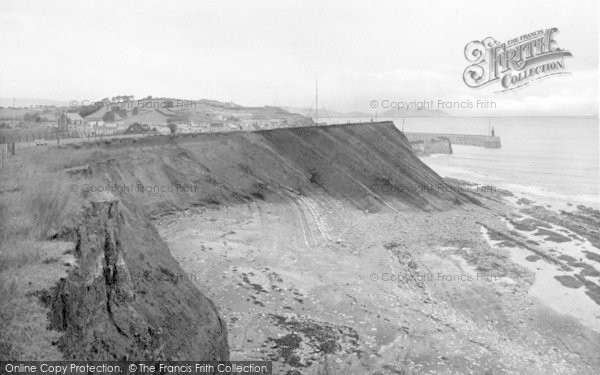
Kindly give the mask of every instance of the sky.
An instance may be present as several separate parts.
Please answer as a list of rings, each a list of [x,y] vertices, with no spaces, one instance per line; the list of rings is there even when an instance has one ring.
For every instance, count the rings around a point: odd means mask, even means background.
[[[89,101],[125,94],[140,98],[148,95],[195,99],[206,98],[254,106],[271,105],[309,108],[314,103],[315,81],[319,82],[320,105],[334,110],[373,112],[371,101],[382,103],[420,101],[460,102],[492,99],[497,107],[489,110],[464,110],[465,114],[556,115],[598,114],[598,0],[470,1],[329,1],[226,0],[212,1],[111,1],[3,0],[0,4],[0,43],[2,47],[0,75],[0,98],[40,98],[64,101]],[[466,87],[462,73],[469,64],[464,55],[465,44],[491,36],[502,42],[536,30],[553,27],[560,29],[555,39],[560,47],[571,51],[574,56],[565,61],[568,74],[540,80],[518,90],[501,93],[497,84],[477,89]]]

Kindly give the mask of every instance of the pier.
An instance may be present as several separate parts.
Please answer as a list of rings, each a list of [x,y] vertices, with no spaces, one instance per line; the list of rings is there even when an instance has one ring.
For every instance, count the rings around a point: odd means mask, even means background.
[[[501,140],[499,136],[483,135],[471,135],[455,134],[433,133],[404,132],[404,134],[410,142],[415,142],[420,141],[425,142],[429,142],[436,139],[447,138],[452,145],[465,145],[496,149],[501,148]]]

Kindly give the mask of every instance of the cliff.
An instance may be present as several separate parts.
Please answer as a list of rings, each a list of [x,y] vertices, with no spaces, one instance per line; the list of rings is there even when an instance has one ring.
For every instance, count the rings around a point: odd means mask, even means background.
[[[255,199],[286,200],[292,195],[326,194],[349,202],[359,209],[368,211],[413,209],[438,210],[457,204],[472,202],[471,198],[449,189],[444,180],[423,163],[415,156],[407,139],[391,122],[383,122],[319,127],[289,128],[249,132],[180,135],[174,138],[154,137],[138,140],[124,139],[101,147],[119,160],[120,167],[107,166],[104,173],[109,181],[124,186],[134,186],[133,192],[124,192],[130,201],[134,201],[151,215],[196,205],[233,204],[247,202]],[[137,186],[146,187],[164,186],[181,187],[170,192],[139,193]],[[132,144],[140,146],[132,151]]]
[[[40,341],[39,347],[58,344],[62,357],[79,359],[228,359],[227,330],[214,305],[201,291],[203,282],[183,273],[152,224],[152,219],[179,210],[200,206],[215,207],[260,201],[289,203],[307,196],[327,195],[365,212],[412,210],[443,210],[453,206],[478,202],[451,188],[415,156],[407,139],[391,122],[278,129],[265,131],[117,139],[85,144],[69,144],[18,154],[4,171],[9,177],[2,184],[0,207],[13,214],[10,227],[1,222],[0,230],[9,237],[22,238],[24,249],[34,249],[26,241],[34,236],[38,241],[75,244],[73,264],[37,256],[28,261],[28,269],[49,269],[47,279],[31,285],[27,272],[15,272],[14,285],[29,285],[23,298],[38,295],[49,309],[50,328],[61,335],[57,342],[51,335],[41,341],[34,337],[24,339],[12,352],[30,349],[32,358],[41,358],[39,351],[28,348]],[[8,323],[18,331],[19,319],[40,319],[25,314]]]
[[[196,289],[170,256],[169,251],[149,222],[143,216],[129,210],[116,198],[103,199],[94,197],[85,208],[80,221],[74,228],[64,231],[58,237],[67,240],[74,239],[76,244],[75,251],[76,266],[51,291],[47,299],[50,306],[50,328],[63,332],[59,345],[66,358],[81,360],[132,359],[187,359],[228,360],[228,352],[226,328],[211,301]]]

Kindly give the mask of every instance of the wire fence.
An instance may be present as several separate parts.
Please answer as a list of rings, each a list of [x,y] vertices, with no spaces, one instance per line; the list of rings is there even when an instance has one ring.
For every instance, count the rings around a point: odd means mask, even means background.
[[[51,144],[55,144],[68,143],[74,141],[88,139],[88,140],[114,136],[123,133],[116,130],[103,130],[91,132],[87,131],[35,131],[19,132],[9,133],[11,132],[0,133],[0,169],[4,168],[7,164],[8,160],[13,157],[22,150],[32,146],[45,146]]]
[[[36,131],[34,132],[20,132],[0,134],[0,169],[4,168],[10,159],[16,155],[22,149],[32,146],[48,145],[50,143],[60,144],[61,140],[67,140],[75,138],[81,138],[81,135],[76,132],[68,131]]]

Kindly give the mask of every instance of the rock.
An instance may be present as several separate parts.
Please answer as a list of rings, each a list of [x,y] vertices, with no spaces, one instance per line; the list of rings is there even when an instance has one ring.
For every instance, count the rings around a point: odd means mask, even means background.
[[[77,263],[52,291],[49,303],[51,310],[49,314],[50,328],[64,332],[58,344],[66,358],[76,358],[80,360],[113,360],[126,358],[131,360],[170,359],[227,360],[229,356],[225,323],[220,318],[212,302],[199,292],[185,276],[154,229],[144,217],[122,209],[119,200],[104,199],[99,201],[92,201],[84,210],[81,221],[68,237],[77,236],[75,255]],[[142,252],[147,262],[141,262],[139,256]]]

